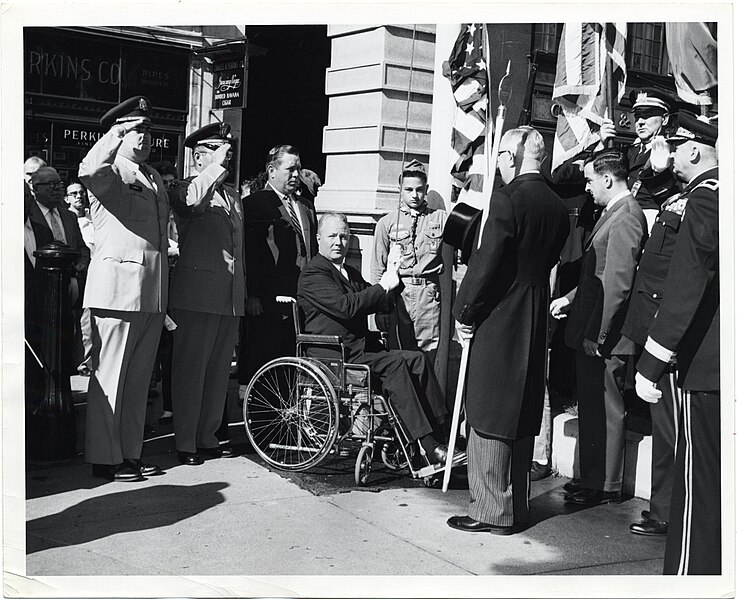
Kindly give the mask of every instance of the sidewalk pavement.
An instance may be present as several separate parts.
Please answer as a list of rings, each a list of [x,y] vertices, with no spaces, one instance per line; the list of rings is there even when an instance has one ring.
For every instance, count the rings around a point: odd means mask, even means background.
[[[525,531],[509,537],[454,531],[445,524],[449,516],[467,513],[468,490],[451,488],[446,494],[410,479],[405,487],[380,490],[349,488],[333,493],[314,494],[258,464],[251,456],[212,460],[199,467],[181,466],[177,460],[172,436],[164,435],[147,439],[143,456],[165,469],[166,474],[138,483],[109,483],[93,478],[81,455],[68,463],[27,465],[26,536],[28,576],[272,576],[373,575],[392,576],[553,575],[660,575],[665,540],[629,534],[628,527],[649,504],[635,497],[620,503],[583,509],[564,505],[562,487],[569,479],[554,476],[532,484],[533,524]],[[74,378],[75,400],[83,412],[86,379]],[[241,424],[230,425],[235,441],[246,438]],[[149,407],[149,422],[157,421],[161,405]]]

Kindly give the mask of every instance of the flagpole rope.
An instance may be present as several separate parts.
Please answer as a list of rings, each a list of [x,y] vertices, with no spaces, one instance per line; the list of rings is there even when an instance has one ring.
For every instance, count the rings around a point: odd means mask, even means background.
[[[413,29],[411,51],[411,56],[409,74],[409,81],[407,93],[407,98],[405,118],[404,135],[401,161],[400,166],[400,180],[399,193],[395,226],[398,230],[399,224],[401,201],[401,174],[404,168],[406,156],[408,133],[408,124],[410,109],[411,92],[415,53],[416,36],[417,30],[417,25],[413,24]]]

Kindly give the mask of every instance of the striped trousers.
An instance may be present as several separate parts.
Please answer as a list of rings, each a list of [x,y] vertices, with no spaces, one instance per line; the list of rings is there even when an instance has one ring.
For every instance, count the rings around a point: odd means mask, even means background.
[[[532,459],[534,440],[532,436],[513,441],[481,436],[471,427],[467,446],[470,501],[468,515],[475,520],[497,526],[510,526],[516,523],[524,524],[530,521],[529,501],[530,487],[529,473]]]
[[[720,403],[719,392],[695,392],[684,390],[679,418],[679,425],[673,488],[664,563],[664,574],[686,575],[721,574],[721,568]]]

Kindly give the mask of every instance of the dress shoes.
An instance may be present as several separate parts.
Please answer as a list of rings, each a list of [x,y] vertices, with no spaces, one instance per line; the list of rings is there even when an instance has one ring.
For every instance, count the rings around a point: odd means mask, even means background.
[[[629,528],[630,533],[647,536],[667,536],[668,530],[668,523],[663,521],[659,521],[651,519],[646,519],[641,522],[631,524]]]
[[[124,461],[124,462],[116,471],[114,475],[114,480],[120,482],[137,482],[144,481],[145,479],[140,470]]]
[[[594,506],[613,502],[617,503],[621,502],[621,493],[617,492],[608,492],[592,489],[583,488],[579,491],[572,494],[568,494],[564,496],[564,502],[572,504],[586,506]]]
[[[173,416],[172,412],[168,411],[164,411],[158,421],[160,425],[167,425],[172,424],[173,420]]]
[[[179,462],[184,465],[188,465],[195,466],[202,465],[204,461],[203,457],[197,453],[177,451]]]
[[[537,462],[533,460],[532,465],[530,472],[530,481],[538,481],[548,477],[552,474],[552,468],[549,463],[544,465]]]
[[[115,474],[122,466],[122,464],[109,465],[107,464],[92,464],[92,476],[97,478],[101,478],[106,480],[111,481],[115,480]]]
[[[648,510],[642,510],[641,515],[642,519],[646,520],[650,520],[651,518],[651,512]]]
[[[237,453],[233,448],[228,445],[221,445],[211,448],[197,448],[197,453],[203,457],[212,459],[223,458],[231,458],[237,456]]]
[[[466,532],[481,532],[504,536],[513,534],[515,531],[515,526],[498,526],[478,521],[468,516],[452,516],[447,520],[447,524],[454,529]]]
[[[575,494],[583,489],[582,485],[580,481],[576,479],[573,479],[567,483],[563,486],[563,490],[567,493],[571,494]]]
[[[431,465],[432,464],[445,465],[448,454],[448,448],[444,445],[438,445],[433,450],[427,454],[427,458]],[[467,456],[465,452],[454,449],[452,462],[454,465],[467,459]]]
[[[148,464],[144,463],[141,459],[134,460],[130,459],[124,459],[124,466],[130,467],[136,469],[140,472],[142,476],[152,476],[163,475],[164,471],[157,465],[153,464]]]

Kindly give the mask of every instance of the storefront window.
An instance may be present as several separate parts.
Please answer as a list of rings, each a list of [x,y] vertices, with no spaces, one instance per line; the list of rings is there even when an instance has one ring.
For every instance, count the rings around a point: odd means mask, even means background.
[[[630,23],[628,27],[628,36],[627,43],[628,49],[627,56],[628,68],[635,70],[663,75],[667,75],[669,66],[665,43],[665,28],[663,23]]]
[[[559,44],[563,25],[554,23],[540,23],[533,25],[534,29],[533,42],[533,50],[537,50],[554,54],[558,52]]]

